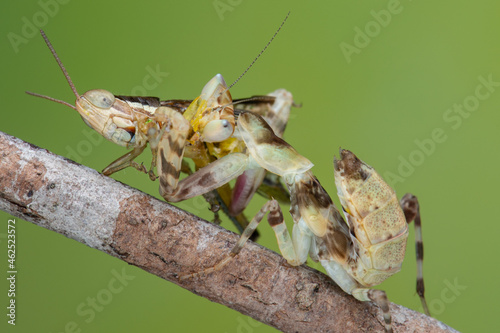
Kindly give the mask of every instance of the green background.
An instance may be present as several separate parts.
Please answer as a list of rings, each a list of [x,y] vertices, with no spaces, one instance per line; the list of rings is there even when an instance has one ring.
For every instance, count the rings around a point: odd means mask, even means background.
[[[267,42],[290,9],[291,14],[281,33],[255,65],[231,91],[235,98],[287,88],[304,107],[294,110],[284,137],[316,165],[313,170],[336,203],[332,159],[340,147],[350,149],[384,175],[397,174],[403,159],[414,166],[399,182],[392,182],[399,196],[412,191],[421,201],[424,234],[426,295],[435,317],[461,331],[489,332],[497,311],[499,262],[497,244],[500,231],[498,218],[500,87],[496,87],[455,129],[443,118],[454,105],[472,101],[481,76],[500,83],[500,3],[496,1],[436,1],[402,0],[399,4],[389,1],[192,1],[69,1],[43,23],[44,11],[37,1],[3,1],[0,17],[1,53],[1,93],[0,130],[99,170],[126,151],[108,142],[91,143],[90,131],[72,109],[23,94],[28,90],[73,102],[74,97],[40,35],[24,30],[25,42],[14,48],[8,38],[9,32],[23,37],[23,26],[37,19],[53,43],[80,93],[100,87],[120,95],[140,91],[150,66],[168,74],[147,95],[169,98],[195,98],[212,75],[221,72],[229,83],[239,76]],[[34,332],[63,332],[68,322],[74,322],[82,332],[170,332],[202,330],[206,332],[271,332],[275,330],[95,250],[27,222],[17,220],[17,326],[6,325],[7,281],[0,279],[1,331]],[[414,245],[410,241],[403,270],[380,286],[392,301],[413,309],[421,310],[415,291]],[[93,317],[77,315],[76,309],[89,298],[104,294],[115,272],[123,271],[135,278]],[[117,173],[115,178],[158,197],[157,184],[131,169]],[[6,271],[6,225],[9,215],[0,211],[0,269]],[[447,138],[425,154],[414,141],[428,142],[434,129],[441,129]],[[211,216],[202,200],[196,199],[178,205],[209,220]],[[370,12],[386,10],[392,2],[398,12],[381,26]],[[275,237],[268,225],[262,225],[260,243],[277,251]],[[347,59],[340,48],[341,43],[357,45],[361,47]],[[356,39],[356,29],[369,29],[370,41]],[[264,201],[259,198],[246,210],[248,217],[257,211]],[[213,3],[225,3],[230,10],[218,14]],[[71,156],[70,149],[80,150],[80,157]],[[455,283],[463,287],[457,291],[449,288]],[[149,155],[140,158],[149,165]],[[222,226],[232,228],[227,220]]]

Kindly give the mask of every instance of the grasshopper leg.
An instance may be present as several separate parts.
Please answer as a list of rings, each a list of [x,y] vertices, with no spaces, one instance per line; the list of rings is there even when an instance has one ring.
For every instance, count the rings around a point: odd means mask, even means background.
[[[143,165],[138,163],[133,160],[143,152],[146,146],[141,146],[135,148],[131,151],[117,159],[105,168],[102,172],[104,175],[108,176],[116,172],[128,167],[133,167],[142,172],[149,173]]]
[[[161,129],[159,141],[151,146],[152,152],[157,158],[152,161],[156,162],[160,181],[160,194],[166,193],[170,193],[176,190],[179,182],[179,176],[182,169],[186,169],[187,166],[185,162],[183,164],[183,158],[186,142],[190,127],[189,123],[180,113],[168,108],[160,108],[163,115],[169,119],[169,124],[165,127]]]
[[[417,269],[417,281],[416,288],[417,292],[420,297],[423,309],[426,314],[430,317],[430,314],[424,294],[425,290],[423,276],[423,258],[424,254],[423,249],[422,230],[420,213],[419,204],[417,197],[409,193],[401,198],[400,204],[403,210],[406,219],[409,225],[414,220],[415,236],[416,253]]]
[[[153,181],[160,177],[155,175],[154,170],[156,168],[159,156],[163,156],[163,161],[170,161],[169,158],[173,161],[164,163],[164,169],[168,165],[175,170],[168,170],[173,173],[177,179],[171,182],[171,186],[176,187],[179,174],[182,167],[182,159],[184,151],[184,147],[189,129],[189,123],[183,116],[174,110],[166,107],[159,107],[156,112],[156,121],[163,123],[162,128],[150,128],[147,134],[152,153],[152,159],[149,171],[141,164],[134,161],[144,150],[147,144],[142,145],[135,148],[131,151],[114,161],[103,170],[103,175],[110,175],[127,167],[133,167],[142,172],[148,174],[150,179]]]

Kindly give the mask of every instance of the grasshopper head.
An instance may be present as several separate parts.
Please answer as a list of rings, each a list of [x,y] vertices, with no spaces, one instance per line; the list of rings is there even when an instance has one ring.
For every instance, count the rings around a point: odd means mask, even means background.
[[[131,111],[127,104],[115,98],[113,94],[108,91],[101,89],[96,89],[89,91],[78,97],[75,103],[76,109],[79,113],[86,124],[101,134],[107,139],[121,146],[126,147],[135,143],[135,136],[136,128],[134,123],[130,119]]]
[[[107,91],[101,89],[91,90],[80,96],[77,91],[70,77],[52,45],[43,31],[40,30],[41,34],[63,73],[76,98],[75,107],[69,103],[51,97],[30,92],[26,92],[31,95],[43,98],[66,105],[78,111],[86,124],[101,134],[107,139],[119,145],[127,147],[135,143],[135,126],[130,117],[131,111],[126,103],[116,99],[114,95]]]
[[[104,124],[110,116],[112,106],[115,102],[115,96],[106,90],[98,89],[87,91],[87,92],[77,98],[75,103],[76,109],[79,113],[86,124],[95,130],[99,131],[103,128]]]

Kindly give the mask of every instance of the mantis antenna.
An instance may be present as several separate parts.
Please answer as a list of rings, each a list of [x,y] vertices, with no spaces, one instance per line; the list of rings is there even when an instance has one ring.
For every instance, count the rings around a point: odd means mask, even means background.
[[[268,47],[280,31],[283,26],[287,20],[290,14],[290,11],[289,11],[279,27],[267,44],[252,62],[240,76],[228,87],[228,90],[232,88],[247,72],[264,52]]]

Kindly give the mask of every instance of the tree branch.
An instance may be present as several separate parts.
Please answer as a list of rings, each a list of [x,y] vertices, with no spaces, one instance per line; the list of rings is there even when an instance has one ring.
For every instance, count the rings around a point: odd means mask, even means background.
[[[359,302],[339,289],[328,276],[306,266],[290,267],[280,255],[249,241],[240,254],[220,271],[181,282],[177,276],[187,273],[197,272],[218,262],[227,255],[240,236],[102,175],[93,170],[13,137],[0,132],[0,209],[111,255],[180,286],[196,294],[229,307],[284,332],[340,332],[383,331],[383,320],[379,308],[369,302]],[[457,332],[434,319],[396,304],[390,304],[396,332]]]

